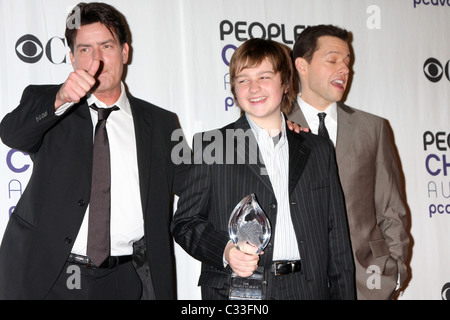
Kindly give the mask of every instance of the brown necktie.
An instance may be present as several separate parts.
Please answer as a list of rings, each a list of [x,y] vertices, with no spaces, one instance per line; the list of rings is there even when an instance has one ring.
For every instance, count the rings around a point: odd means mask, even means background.
[[[319,121],[318,135],[323,136],[327,138],[329,138],[329,135],[326,127],[325,124],[324,120],[326,116],[326,113],[325,113],[321,112],[323,113],[318,113]]]
[[[106,128],[106,121],[111,112],[120,109],[116,106],[106,109],[93,105],[90,107],[98,111],[98,122],[96,126],[95,131],[93,155],[92,181],[89,213],[88,234],[87,255],[98,267],[110,254],[110,204],[111,200],[110,191],[111,186],[110,157],[109,143]]]

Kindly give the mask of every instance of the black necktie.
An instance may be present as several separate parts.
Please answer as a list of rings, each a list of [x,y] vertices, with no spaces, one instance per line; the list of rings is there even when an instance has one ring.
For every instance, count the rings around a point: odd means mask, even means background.
[[[329,138],[329,135],[327,129],[325,125],[325,121],[324,120],[326,116],[326,113],[321,112],[323,113],[318,113],[319,121],[318,135],[323,136],[327,138]]]
[[[94,264],[100,266],[105,259],[110,255],[110,204],[111,200],[110,191],[111,183],[110,156],[109,143],[106,128],[106,121],[111,112],[120,109],[116,106],[106,109],[93,105],[90,107],[98,111],[98,121],[95,130],[93,157],[92,182],[89,214],[88,235],[87,254]]]

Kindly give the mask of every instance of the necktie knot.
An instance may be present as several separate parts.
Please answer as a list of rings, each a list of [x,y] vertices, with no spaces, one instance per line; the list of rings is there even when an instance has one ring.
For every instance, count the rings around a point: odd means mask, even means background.
[[[93,109],[97,111],[98,115],[98,121],[102,121],[107,120],[112,111],[118,110],[120,109],[116,106],[114,106],[110,108],[99,108],[94,104],[90,106]]]
[[[319,113],[318,114],[318,115],[320,122],[324,122],[324,120],[327,114],[323,112]]]

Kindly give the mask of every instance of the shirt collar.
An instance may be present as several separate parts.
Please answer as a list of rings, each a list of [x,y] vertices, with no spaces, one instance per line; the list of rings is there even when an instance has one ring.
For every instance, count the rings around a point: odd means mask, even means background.
[[[129,102],[123,82],[121,82],[121,94],[119,98],[115,103],[110,106],[108,106],[97,98],[94,94],[88,94],[87,101],[88,105],[90,106],[95,103],[99,108],[106,108],[114,106],[114,105],[118,107],[122,110],[126,112],[127,114],[132,115],[131,110],[131,108]]]
[[[246,118],[252,130],[255,135],[257,142],[260,138],[273,140],[271,139],[273,139],[265,129],[263,129],[255,123],[247,113],[245,113]],[[281,113],[281,131],[280,142],[285,141],[286,137],[286,133],[285,118],[283,113]]]
[[[327,107],[324,111],[320,111],[315,108],[301,99],[301,95],[299,94],[297,99],[299,106],[309,124],[311,118],[312,119],[318,119],[317,114],[320,112],[324,112],[327,114],[327,118],[337,123],[337,102],[334,102]]]

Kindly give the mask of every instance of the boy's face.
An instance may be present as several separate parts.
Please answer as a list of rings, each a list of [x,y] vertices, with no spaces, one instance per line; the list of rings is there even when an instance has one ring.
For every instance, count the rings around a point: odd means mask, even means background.
[[[271,118],[280,116],[281,103],[284,95],[284,90],[281,79],[280,74],[275,72],[271,63],[268,59],[264,59],[259,66],[243,69],[236,75],[235,82],[235,90],[239,105],[257,124],[261,120],[265,121]]]

